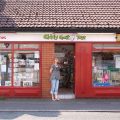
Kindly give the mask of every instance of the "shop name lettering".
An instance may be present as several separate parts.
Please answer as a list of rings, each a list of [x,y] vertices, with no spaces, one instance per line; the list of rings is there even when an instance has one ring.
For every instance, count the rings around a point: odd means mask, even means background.
[[[74,41],[74,39],[81,40],[85,40],[86,38],[86,36],[78,34],[74,35],[75,36],[69,35],[62,35],[48,34],[44,34],[43,38],[49,40],[54,39],[55,40],[59,40],[57,39],[62,40],[70,40],[72,37]]]
[[[0,36],[0,39],[6,39],[6,36]]]

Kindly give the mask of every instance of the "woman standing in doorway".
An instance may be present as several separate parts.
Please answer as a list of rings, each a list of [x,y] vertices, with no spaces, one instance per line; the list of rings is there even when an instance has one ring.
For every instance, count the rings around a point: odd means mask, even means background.
[[[59,60],[60,59],[56,58],[55,57],[54,64],[53,63],[50,69],[51,77],[50,76],[51,86],[51,91],[50,92],[52,96],[52,100],[55,101],[55,100],[59,100],[58,95],[59,84],[60,76],[60,69]]]

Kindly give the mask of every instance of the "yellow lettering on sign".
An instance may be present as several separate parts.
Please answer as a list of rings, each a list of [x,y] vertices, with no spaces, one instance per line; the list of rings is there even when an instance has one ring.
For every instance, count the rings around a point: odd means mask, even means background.
[[[69,39],[73,36],[70,34],[44,34],[43,38],[49,40],[71,40]],[[76,34],[75,36],[76,40],[85,40],[86,38],[86,36],[80,34]]]

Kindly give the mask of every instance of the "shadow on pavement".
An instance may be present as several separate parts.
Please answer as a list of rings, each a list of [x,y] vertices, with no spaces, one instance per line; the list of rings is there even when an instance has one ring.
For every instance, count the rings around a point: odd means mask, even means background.
[[[55,118],[53,117],[59,117],[60,116],[60,112],[0,112],[0,120],[5,120],[3,119],[7,120],[5,119],[10,120],[14,120],[12,119],[17,120],[26,120],[30,118],[34,118],[32,117],[36,118],[45,117],[47,118],[48,116],[48,119],[51,117]]]

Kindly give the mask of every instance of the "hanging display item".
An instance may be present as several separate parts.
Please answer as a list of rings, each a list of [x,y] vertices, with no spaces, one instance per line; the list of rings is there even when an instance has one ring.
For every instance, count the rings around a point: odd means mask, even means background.
[[[19,59],[19,64],[20,66],[24,66],[25,64],[25,60],[23,59]]]
[[[35,51],[34,56],[34,58],[39,58],[39,51]]]
[[[120,55],[114,55],[115,61],[115,68],[120,68]]]
[[[1,72],[6,72],[6,65],[1,65]]]
[[[1,70],[0,72],[0,87],[1,85]]]
[[[37,70],[35,71],[39,70],[39,63],[35,63],[34,66],[34,70]]]

